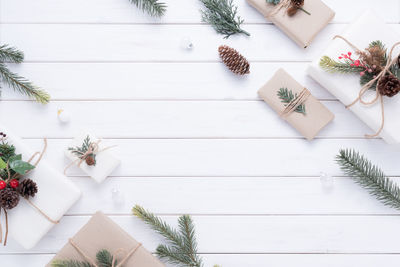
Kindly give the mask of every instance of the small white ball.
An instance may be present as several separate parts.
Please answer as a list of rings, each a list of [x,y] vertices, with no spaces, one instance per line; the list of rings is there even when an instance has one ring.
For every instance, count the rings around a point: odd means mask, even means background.
[[[70,119],[70,114],[66,111],[63,109],[58,109],[57,114],[59,121],[63,123],[67,123],[69,122],[71,118]]]
[[[111,189],[111,192],[112,200],[115,206],[123,206],[125,203],[125,199],[124,195],[119,189],[114,187],[114,188]]]
[[[327,192],[331,192],[333,190],[334,186],[334,181],[333,177],[324,172],[320,172],[320,180],[323,191]]]
[[[192,40],[188,37],[186,36],[182,38],[181,41],[181,47],[184,49],[189,50],[193,49],[193,45],[194,47]]]

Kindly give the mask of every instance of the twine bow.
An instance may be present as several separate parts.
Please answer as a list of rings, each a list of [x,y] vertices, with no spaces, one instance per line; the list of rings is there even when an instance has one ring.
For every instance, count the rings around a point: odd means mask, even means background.
[[[270,12],[265,16],[269,19],[273,17],[283,8],[287,9],[288,8],[289,8],[291,4],[291,0],[282,0],[277,4],[275,5],[271,12]]]
[[[125,249],[121,248],[117,249],[112,255],[112,263],[111,267],[121,267],[142,245],[143,244],[139,243],[136,246],[127,253]],[[72,239],[69,239],[69,242],[85,260],[95,267],[100,267],[99,265],[95,263],[95,261],[86,254]],[[126,255],[117,265],[116,262],[116,257],[122,253],[126,253]]]
[[[372,138],[377,136],[383,131],[385,121],[384,102],[382,95],[377,88],[375,96],[372,100],[368,101],[363,100],[364,94],[372,87],[375,82],[379,83],[384,76],[388,73],[391,74],[390,69],[395,63],[396,65],[397,58],[392,58],[393,51],[400,43],[399,41],[392,46],[388,55],[388,61],[382,71],[360,89],[358,97],[350,104],[345,107],[349,108],[358,102],[365,105],[372,105],[379,101],[381,108],[381,123],[380,127],[375,134],[370,135],[368,134],[364,135],[368,138]],[[354,50],[359,53],[362,51],[344,37],[337,34],[333,39],[339,38],[343,40]]]
[[[36,167],[38,165],[47,149],[47,140],[45,137],[44,142],[44,146],[42,150],[42,152],[35,152],[30,158],[27,162],[29,163],[38,155],[40,156],[39,157],[33,165]],[[54,220],[49,217],[46,213],[37,206],[29,199],[26,196],[25,200],[34,208],[44,217],[49,221],[54,224],[58,224],[59,222],[58,220]],[[4,207],[0,207],[0,216],[1,214],[1,209],[3,209],[5,214],[5,219],[6,229],[4,239],[4,246],[6,246],[8,237],[8,215],[7,211]],[[20,174],[16,173],[11,177],[9,169],[7,167],[8,175],[7,181],[20,177]],[[0,244],[3,243],[3,233],[1,223],[0,224]],[[32,170],[33,169],[26,171],[25,175],[31,172]]]
[[[293,99],[290,103],[287,104],[284,110],[280,113],[280,117],[284,119],[286,119],[292,112],[296,110],[296,108],[304,103],[308,98],[311,94],[306,88],[303,88],[303,89],[297,97]]]
[[[302,7],[304,3],[304,2],[300,4],[296,4],[291,0],[280,0],[279,3],[275,4],[274,7],[271,12],[270,12],[265,16],[269,19],[271,19],[273,17],[283,8],[287,10],[287,14],[290,16],[292,16],[296,14],[298,10],[300,10],[311,16],[310,12],[309,12]]]

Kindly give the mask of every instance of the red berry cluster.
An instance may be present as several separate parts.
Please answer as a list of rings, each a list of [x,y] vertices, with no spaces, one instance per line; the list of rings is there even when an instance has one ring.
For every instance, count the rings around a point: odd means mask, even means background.
[[[361,67],[365,69],[364,71],[360,72],[360,76],[366,75],[365,74],[366,72],[371,73],[376,69],[376,66],[369,67],[361,62],[363,61],[358,60],[360,59],[355,60],[352,58],[351,57],[352,53],[350,52],[346,53],[348,54],[343,54],[342,52],[341,56],[337,57],[340,59],[347,59],[351,61],[353,63],[349,65],[353,67]]]
[[[12,179],[11,181],[10,179],[9,185],[11,188],[16,189],[19,185],[19,181],[16,179]],[[1,180],[0,183],[0,190],[2,190],[6,188],[7,187],[7,183],[3,180]]]

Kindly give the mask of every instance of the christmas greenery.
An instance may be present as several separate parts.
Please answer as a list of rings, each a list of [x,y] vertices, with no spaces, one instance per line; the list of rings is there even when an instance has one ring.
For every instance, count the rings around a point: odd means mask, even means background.
[[[142,220],[167,240],[168,244],[166,245],[162,244],[157,247],[156,253],[159,258],[163,259],[172,264],[175,264],[179,266],[190,267],[202,267],[203,265],[202,259],[198,256],[197,249],[197,243],[195,235],[195,231],[193,221],[189,215],[183,215],[178,218],[178,230],[174,229],[161,219],[140,206],[136,205],[132,210],[133,214]]]
[[[87,262],[74,260],[56,260],[51,263],[51,267],[94,267],[93,265]],[[96,254],[96,258],[99,267],[112,267],[113,259],[113,257],[109,251],[103,249]],[[115,262],[116,266],[117,262]]]
[[[92,142],[88,134],[84,140],[81,146],[71,147],[68,148],[69,151],[71,151],[71,153],[77,156],[81,159],[82,159],[91,147],[92,146]],[[85,156],[93,158],[94,162],[93,166],[94,165],[96,164],[96,154],[92,153],[88,155]]]
[[[15,48],[11,47],[7,45],[0,45],[0,77],[1,81],[22,94],[24,94],[40,103],[45,104],[49,102],[50,98],[49,94],[35,86],[30,81],[23,77],[17,74],[10,71],[5,64],[5,62],[14,63],[19,63],[23,62],[24,54],[20,51]]]
[[[285,106],[291,102],[295,99],[296,99],[298,95],[297,94],[293,94],[292,90],[288,90],[287,88],[280,88],[277,94],[282,103],[285,103]],[[299,104],[294,111],[300,113],[304,115],[306,115],[306,109],[304,104]]]
[[[336,161],[340,166],[340,167],[345,174],[352,177],[358,184],[367,189],[369,193],[375,197],[384,204],[393,208],[400,209],[400,188],[391,180],[386,176],[380,168],[372,164],[369,160],[359,153],[351,149],[340,150],[340,152],[336,157]]]
[[[204,4],[205,9],[201,10],[202,18],[203,22],[210,23],[217,33],[225,35],[224,38],[228,38],[234,34],[241,33],[250,36],[249,33],[241,29],[241,24],[245,21],[238,16],[237,15],[237,6],[233,5],[233,0],[199,0]]]
[[[271,4],[276,5],[280,3],[280,0],[266,0],[266,2]]]
[[[131,3],[135,4],[138,8],[146,12],[150,15],[156,17],[161,17],[165,14],[167,6],[165,3],[161,2],[158,1],[160,0],[129,0],[132,2]]]

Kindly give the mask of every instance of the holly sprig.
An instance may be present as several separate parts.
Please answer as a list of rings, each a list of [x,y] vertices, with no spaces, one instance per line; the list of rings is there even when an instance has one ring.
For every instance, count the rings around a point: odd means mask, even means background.
[[[295,94],[291,91],[293,90],[289,90],[286,88],[280,88],[277,94],[282,103],[285,103],[285,107],[286,106],[299,96],[297,94],[296,92]],[[305,104],[299,104],[294,111],[301,114],[306,115],[306,111]]]

